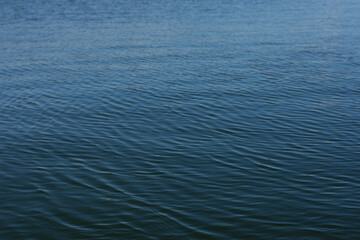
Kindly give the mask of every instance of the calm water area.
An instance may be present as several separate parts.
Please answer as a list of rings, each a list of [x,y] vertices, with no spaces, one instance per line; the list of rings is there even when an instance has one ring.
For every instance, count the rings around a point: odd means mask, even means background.
[[[0,0],[0,239],[75,239],[173,240],[222,239],[360,239],[360,0],[305,0],[301,1],[277,0],[56,0]]]

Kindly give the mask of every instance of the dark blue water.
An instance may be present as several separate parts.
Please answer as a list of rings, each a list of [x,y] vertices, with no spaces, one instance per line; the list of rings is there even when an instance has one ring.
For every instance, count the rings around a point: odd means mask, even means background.
[[[1,0],[0,8],[0,239],[274,239],[360,239],[360,0],[255,1],[241,0],[226,0],[84,1]]]

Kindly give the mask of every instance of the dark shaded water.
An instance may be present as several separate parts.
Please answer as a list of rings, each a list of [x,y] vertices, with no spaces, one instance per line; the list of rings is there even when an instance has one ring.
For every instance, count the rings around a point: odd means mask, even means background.
[[[9,1],[1,0],[0,7],[0,239],[359,239],[360,232],[360,0],[254,1],[211,0],[99,1]]]

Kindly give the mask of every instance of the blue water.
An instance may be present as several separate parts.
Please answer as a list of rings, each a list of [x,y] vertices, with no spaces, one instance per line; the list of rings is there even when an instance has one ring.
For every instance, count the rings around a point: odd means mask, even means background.
[[[156,0],[152,1],[108,0],[57,0],[51,1],[29,0],[1,0],[0,8],[0,239],[221,239],[360,239],[360,0],[253,1],[243,0]]]

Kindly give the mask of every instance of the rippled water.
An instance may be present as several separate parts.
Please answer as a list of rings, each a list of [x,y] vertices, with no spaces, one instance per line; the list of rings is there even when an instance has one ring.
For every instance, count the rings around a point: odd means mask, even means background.
[[[0,239],[360,239],[360,2],[356,0],[255,1],[215,0],[96,1],[64,0],[48,1],[2,0],[0,7]]]

